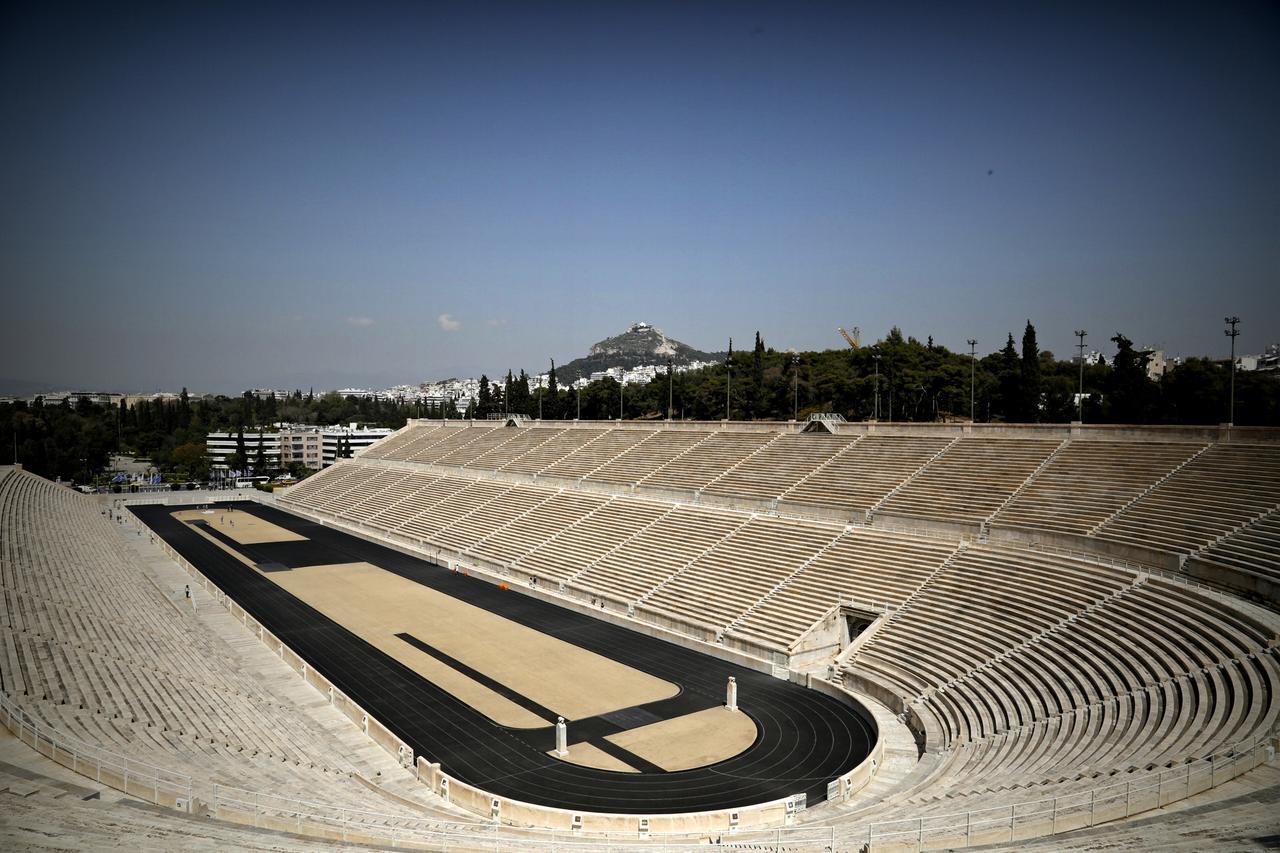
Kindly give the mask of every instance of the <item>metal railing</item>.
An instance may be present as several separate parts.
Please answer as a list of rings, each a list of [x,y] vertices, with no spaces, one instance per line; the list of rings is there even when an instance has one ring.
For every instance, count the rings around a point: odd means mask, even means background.
[[[834,850],[837,829],[829,826],[780,828],[721,833],[692,832],[665,836],[643,836],[636,833],[605,833],[506,826],[496,822],[477,823],[443,818],[425,818],[316,803],[215,784],[209,814],[215,818],[272,829],[310,835],[320,835],[349,842],[391,843],[396,846],[448,847],[464,846],[468,849],[521,850],[632,850],[639,851],[707,849],[709,840],[726,849],[779,850]]]
[[[1010,842],[1081,829],[1124,818],[1189,797],[1230,780],[1275,757],[1270,735],[1261,735],[1216,755],[1098,787],[1033,801],[918,818],[869,823],[863,829],[839,833],[848,844],[865,844],[872,850],[922,850]]]
[[[725,849],[778,850],[829,850],[866,845],[870,850],[920,850],[1022,840],[1090,827],[1161,807],[1222,784],[1274,758],[1273,735],[1261,735],[1216,755],[1090,789],[1026,802],[916,818],[874,822],[858,826],[829,825],[648,837],[630,833],[582,833],[569,830],[523,829],[487,822],[431,818],[331,805],[214,784],[212,801],[204,805],[212,817],[236,823],[339,840],[427,847],[467,846],[498,850],[535,849],[539,851],[601,849],[630,851],[705,849],[709,841]],[[192,777],[105,750],[64,734],[33,717],[0,692],[0,720],[18,738],[42,754],[90,779],[156,804],[192,810]]]
[[[105,750],[62,733],[33,717],[5,694],[0,693],[0,718],[8,730],[24,743],[57,763],[99,783],[153,803],[189,810],[192,799],[192,782],[191,777]]]

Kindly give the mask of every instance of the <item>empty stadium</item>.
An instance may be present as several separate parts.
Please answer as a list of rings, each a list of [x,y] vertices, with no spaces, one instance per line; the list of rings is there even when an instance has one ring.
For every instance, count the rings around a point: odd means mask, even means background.
[[[1040,836],[1086,849],[1166,830],[1170,843],[1254,842],[1275,834],[1280,674],[1280,430],[1252,428],[855,424],[817,418],[807,423],[418,421],[278,496],[203,495],[132,501],[88,498],[14,468],[0,473],[6,647],[0,659],[7,729],[0,776],[14,791],[7,840],[48,825],[92,845],[97,822],[183,843],[287,849],[352,842],[437,849],[677,849],[714,843],[751,849],[927,849],[1025,843]],[[15,759],[32,746],[47,760],[24,772]],[[554,718],[567,719],[567,749],[559,755]]]

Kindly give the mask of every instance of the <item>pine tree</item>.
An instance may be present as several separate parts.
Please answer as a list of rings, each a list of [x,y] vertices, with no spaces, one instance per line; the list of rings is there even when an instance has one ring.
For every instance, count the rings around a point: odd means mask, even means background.
[[[1111,340],[1117,345],[1117,352],[1113,360],[1110,378],[1110,393],[1107,400],[1112,421],[1118,423],[1145,423],[1149,418],[1155,389],[1146,371],[1151,354],[1135,350],[1130,339],[1118,332]]]

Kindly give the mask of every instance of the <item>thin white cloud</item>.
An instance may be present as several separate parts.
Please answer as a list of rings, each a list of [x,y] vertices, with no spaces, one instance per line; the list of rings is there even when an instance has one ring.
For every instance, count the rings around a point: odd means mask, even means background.
[[[362,328],[366,328],[374,325],[375,321],[371,318],[363,316],[351,316],[347,318],[347,323],[355,327]]]
[[[509,321],[505,318],[494,318],[488,320],[487,323],[489,327],[498,328],[506,327]]]
[[[447,313],[442,313],[437,318],[437,322],[441,329],[446,332],[453,332],[458,331],[461,327],[461,322],[457,320]]]

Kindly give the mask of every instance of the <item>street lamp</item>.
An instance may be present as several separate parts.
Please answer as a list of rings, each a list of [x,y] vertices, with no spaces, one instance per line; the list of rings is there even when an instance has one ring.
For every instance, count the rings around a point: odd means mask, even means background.
[[[1078,345],[1080,362],[1079,369],[1078,412],[1078,419],[1082,424],[1083,420],[1083,383],[1085,358],[1084,357],[1086,330],[1075,330],[1074,334],[1078,337],[1080,341]]]
[[[1241,322],[1238,316],[1224,317],[1224,322],[1230,325],[1230,329],[1224,330],[1224,334],[1231,339],[1231,370],[1228,425],[1234,425],[1234,385],[1236,369],[1235,346],[1235,340],[1240,333],[1236,326]]]
[[[577,420],[581,421],[581,383],[575,382],[577,409]]]
[[[971,406],[970,419],[971,423],[976,422],[975,413],[976,361],[976,339],[966,339],[971,349]]]

